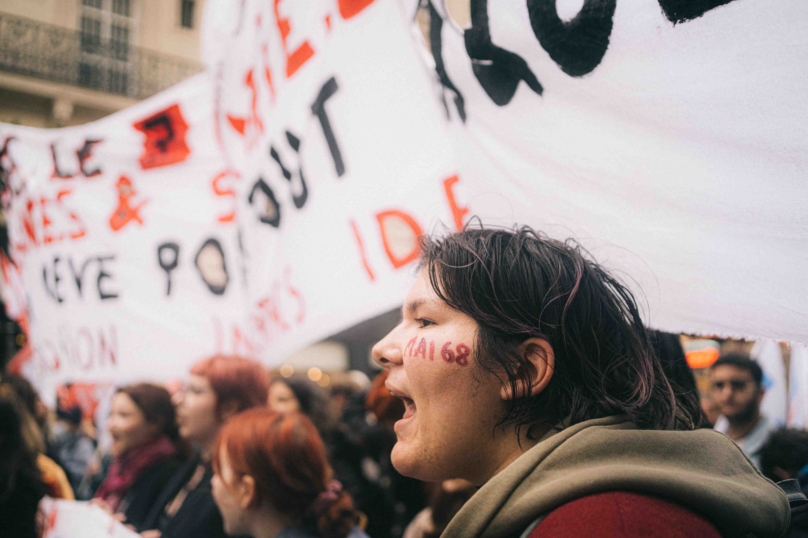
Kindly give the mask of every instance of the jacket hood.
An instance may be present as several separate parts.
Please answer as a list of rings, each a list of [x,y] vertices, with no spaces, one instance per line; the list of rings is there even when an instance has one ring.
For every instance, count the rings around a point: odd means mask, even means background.
[[[610,491],[625,491],[651,495],[679,504],[706,518],[725,536],[734,537],[778,538],[786,531],[790,518],[789,503],[784,492],[760,473],[736,445],[724,435],[712,430],[680,431],[640,430],[624,417],[609,417],[582,422],[546,437],[480,488],[449,524],[441,538],[502,538],[519,534],[539,517],[568,502],[589,495]]]

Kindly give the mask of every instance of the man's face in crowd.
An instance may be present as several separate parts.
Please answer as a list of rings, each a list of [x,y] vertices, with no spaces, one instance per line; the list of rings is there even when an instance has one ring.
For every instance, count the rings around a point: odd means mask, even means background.
[[[438,481],[451,478],[465,478],[479,484],[494,471],[485,468],[494,446],[494,428],[505,407],[499,380],[479,369],[474,351],[478,324],[467,315],[451,308],[437,296],[428,281],[428,277],[422,272],[406,298],[400,324],[373,348],[373,360],[390,370],[386,385],[392,394],[402,399],[406,408],[404,418],[395,423],[397,442],[392,452],[392,463],[402,474],[426,481]]]
[[[748,370],[730,365],[720,365],[713,369],[711,379],[711,388],[713,397],[719,408],[721,413],[729,419],[742,420],[748,420],[753,417],[758,409],[763,396],[763,389],[758,387]]]

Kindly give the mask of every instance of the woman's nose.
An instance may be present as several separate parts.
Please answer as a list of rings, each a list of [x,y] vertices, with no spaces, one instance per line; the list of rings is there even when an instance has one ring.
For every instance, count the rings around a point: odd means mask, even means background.
[[[401,364],[403,359],[402,349],[398,341],[397,334],[397,327],[389,333],[381,340],[374,345],[372,349],[372,354],[373,360],[383,368],[388,368],[395,364]]]

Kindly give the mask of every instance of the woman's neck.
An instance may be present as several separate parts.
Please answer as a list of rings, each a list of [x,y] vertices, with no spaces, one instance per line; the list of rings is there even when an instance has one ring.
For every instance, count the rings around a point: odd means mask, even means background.
[[[213,453],[215,449],[217,436],[214,436],[208,439],[204,440],[197,441],[200,448],[200,456],[203,462],[207,463],[211,461]]]
[[[279,513],[273,509],[261,509],[255,513],[250,525],[250,534],[255,538],[275,538],[283,532],[287,528],[292,526],[294,522],[289,518]]]

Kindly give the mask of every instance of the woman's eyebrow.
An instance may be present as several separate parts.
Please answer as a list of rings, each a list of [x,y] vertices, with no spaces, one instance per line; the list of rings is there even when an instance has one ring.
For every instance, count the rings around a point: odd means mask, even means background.
[[[407,302],[402,309],[411,315],[414,315],[417,311],[425,302],[423,299],[416,299]]]

